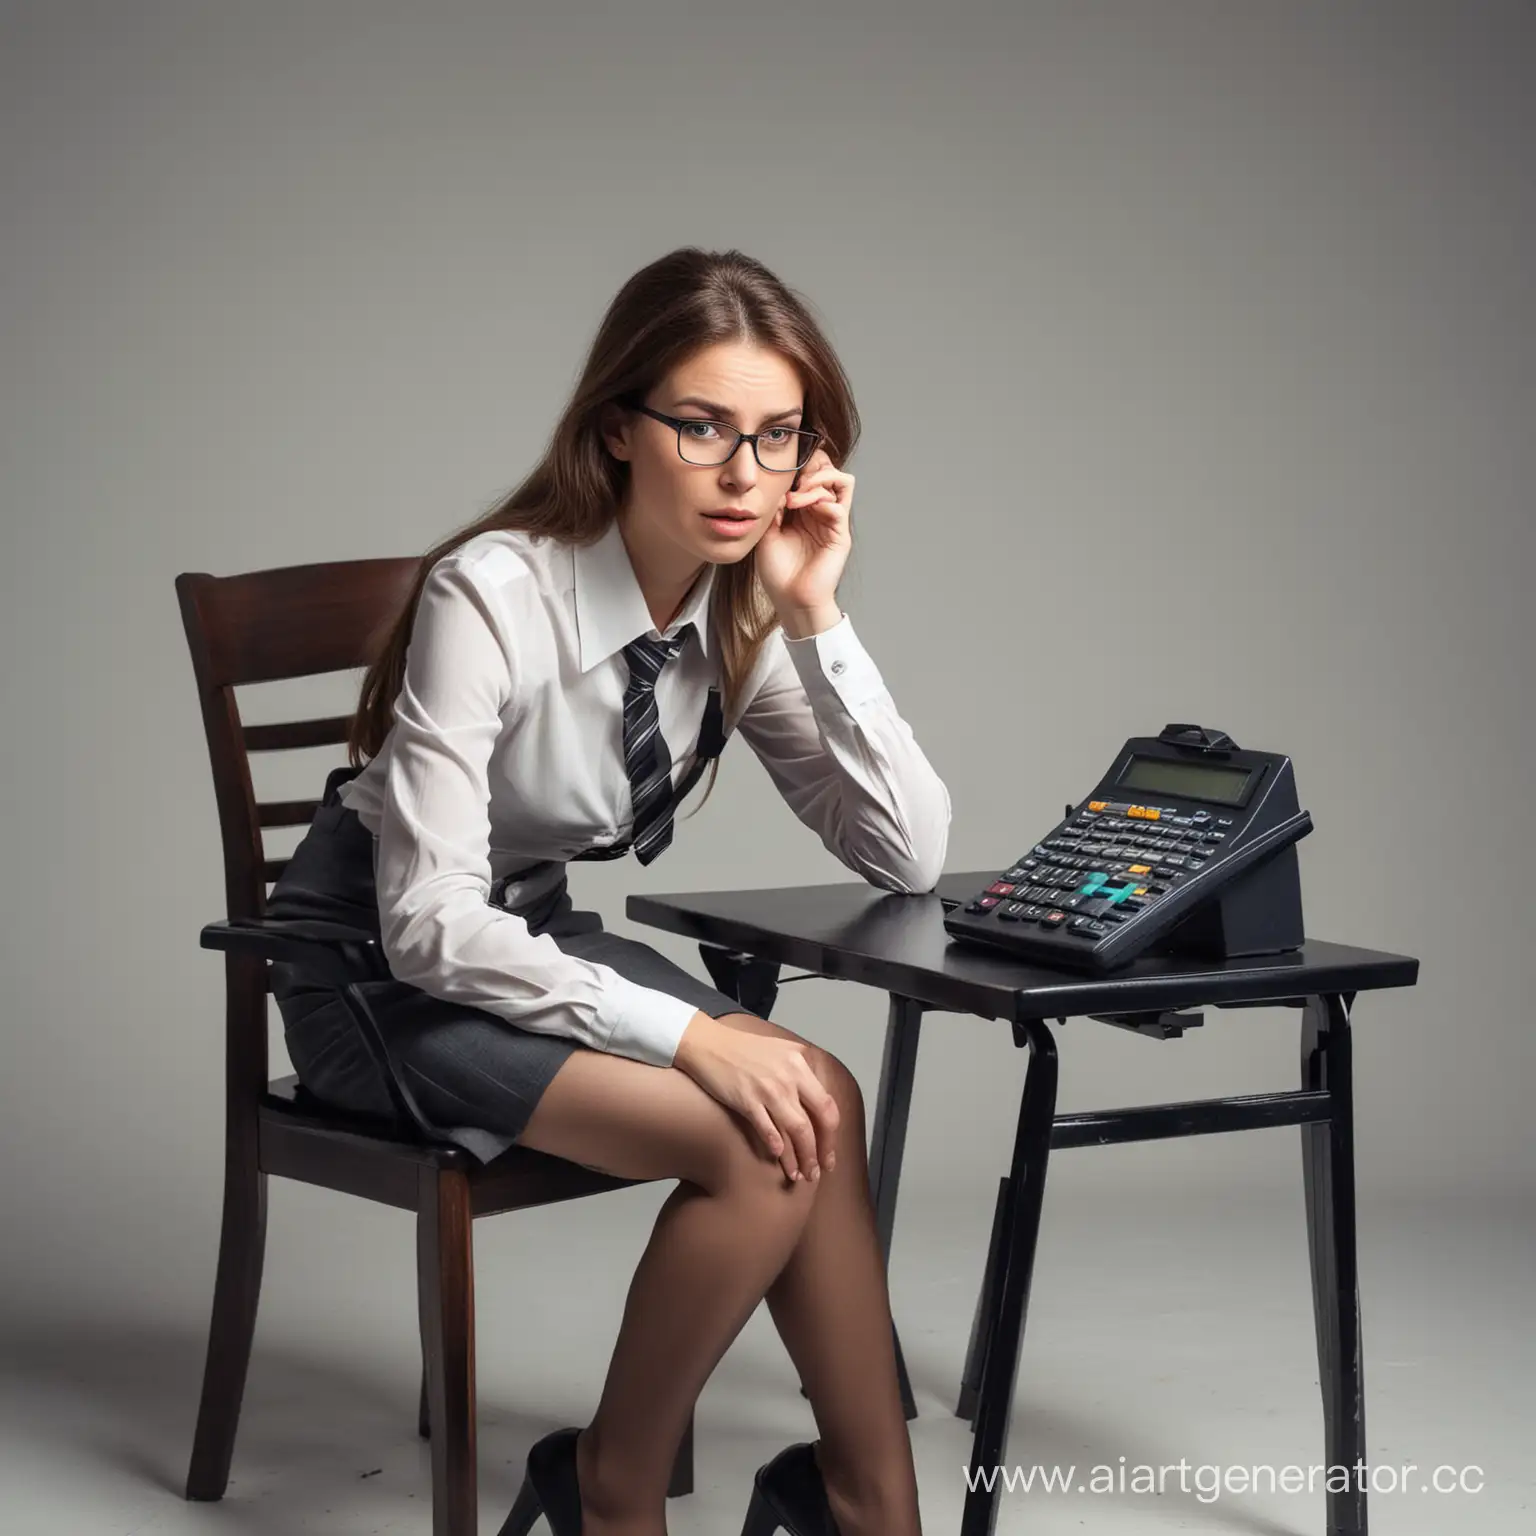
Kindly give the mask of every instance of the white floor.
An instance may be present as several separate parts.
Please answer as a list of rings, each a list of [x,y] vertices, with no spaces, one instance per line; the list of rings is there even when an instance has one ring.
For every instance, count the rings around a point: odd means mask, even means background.
[[[78,1536],[320,1536],[430,1532],[429,1453],[414,1433],[417,1374],[410,1218],[318,1192],[274,1185],[266,1286],[230,1489],[221,1504],[189,1505],[181,1497],[201,1369],[207,1305],[42,1306],[6,1315],[0,1339],[0,1532]],[[1233,1484],[1246,1470],[1282,1477],[1324,1459],[1299,1187],[1292,1195],[1234,1203],[1175,1191],[1162,1201],[1048,1200],[1007,1459],[1086,1482],[1095,1464],[1126,1473],[1127,1492],[1003,1492],[997,1530],[1042,1535],[1183,1530],[1277,1536],[1326,1530],[1322,1492],[1242,1491]],[[1533,1531],[1532,1452],[1536,1339],[1530,1305],[1536,1238],[1529,1211],[1374,1199],[1361,1214],[1361,1269],[1369,1457],[1379,1479],[1407,1461],[1419,1465],[1405,1489],[1380,1480],[1369,1504],[1371,1529],[1382,1534]],[[632,1265],[663,1188],[478,1224],[481,1531],[495,1532],[512,1500],[525,1447],[550,1426],[583,1420],[594,1399]],[[905,1189],[891,1284],[921,1414],[912,1426],[927,1533],[957,1532],[970,1433],[952,1411],[990,1206]],[[785,1442],[814,1434],[810,1413],[764,1309],[760,1308],[705,1389],[698,1410],[697,1492],[670,1507],[676,1535],[739,1532],[753,1469]],[[1161,1493],[1129,1490],[1137,1466],[1168,1467]],[[1421,1491],[1435,1466],[1450,1467],[1461,1491]],[[184,1275],[166,1274],[164,1297],[191,1294]]]

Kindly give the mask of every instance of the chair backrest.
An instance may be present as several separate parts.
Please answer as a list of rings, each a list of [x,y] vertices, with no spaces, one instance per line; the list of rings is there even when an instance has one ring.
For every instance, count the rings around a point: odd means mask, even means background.
[[[374,659],[407,600],[420,569],[420,557],[397,557],[291,566],[221,577],[200,573],[181,573],[175,583],[199,694],[220,823],[228,917],[263,916],[268,885],[278,877],[287,860],[266,857],[262,829],[308,825],[318,806],[318,800],[256,801],[249,754],[346,743],[352,715],[247,726],[242,723],[235,691],[240,685],[317,676],[367,665]]]

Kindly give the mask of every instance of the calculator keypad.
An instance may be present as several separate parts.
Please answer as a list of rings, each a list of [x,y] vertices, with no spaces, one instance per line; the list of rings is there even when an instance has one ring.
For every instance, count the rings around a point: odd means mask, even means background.
[[[1000,922],[1035,923],[1048,930],[1062,929],[1071,936],[1095,943],[1155,904],[1219,855],[1235,820],[1200,809],[1186,814],[1174,808],[1149,807],[1094,800],[1044,841],[1031,848],[963,909],[973,914],[995,911]]]

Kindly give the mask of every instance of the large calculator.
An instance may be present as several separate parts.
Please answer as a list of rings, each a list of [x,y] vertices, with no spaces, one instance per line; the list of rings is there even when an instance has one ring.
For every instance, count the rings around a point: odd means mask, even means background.
[[[1129,739],[1097,786],[969,900],[945,914],[944,928],[955,941],[1007,952],[1046,965],[1105,972],[1150,952],[1225,958],[1292,951],[1304,942],[1296,842],[1313,829],[1310,814],[1299,807],[1291,760],[1282,754],[1242,750],[1223,732],[1188,724],[1169,724],[1158,736]]]

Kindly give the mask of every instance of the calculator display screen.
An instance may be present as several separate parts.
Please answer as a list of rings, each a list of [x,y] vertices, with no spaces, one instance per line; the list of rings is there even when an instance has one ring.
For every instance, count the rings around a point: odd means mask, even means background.
[[[1240,805],[1252,774],[1252,769],[1211,764],[1174,761],[1134,755],[1117,782],[1119,787],[1177,795],[1228,805]]]

